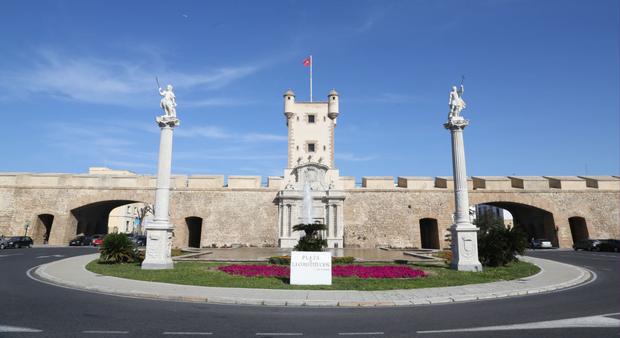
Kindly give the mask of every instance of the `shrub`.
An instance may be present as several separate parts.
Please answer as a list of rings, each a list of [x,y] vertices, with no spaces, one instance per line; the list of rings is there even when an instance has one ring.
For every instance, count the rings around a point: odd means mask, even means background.
[[[274,256],[269,258],[269,262],[270,264],[281,265],[290,265],[291,259],[291,257],[289,256]]]
[[[294,226],[293,229],[295,231],[304,231],[305,235],[301,238],[299,240],[298,244],[294,248],[294,250],[299,251],[322,251],[323,248],[327,246],[327,241],[320,236],[320,231],[327,230],[327,226],[325,224],[316,223],[312,224],[299,224]]]
[[[339,264],[350,264],[354,263],[355,259],[354,257],[350,256],[346,256],[342,257],[332,257],[332,264],[336,265]]]
[[[526,234],[520,229],[515,227],[509,228],[502,225],[492,225],[485,231],[480,231],[478,235],[478,239],[479,257],[482,264],[488,266],[504,266],[509,263],[517,260],[516,255],[523,254],[527,244]]]
[[[445,262],[449,264],[452,260],[452,251],[450,250],[444,250],[437,252],[436,256],[440,258],[445,260]]]
[[[100,253],[100,262],[108,264],[127,263],[134,262],[136,258],[136,251],[132,242],[125,234],[108,234],[105,238],[101,246]]]

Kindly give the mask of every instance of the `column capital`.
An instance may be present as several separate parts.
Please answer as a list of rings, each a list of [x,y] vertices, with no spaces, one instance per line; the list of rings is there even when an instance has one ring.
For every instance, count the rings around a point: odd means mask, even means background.
[[[443,124],[446,129],[453,130],[463,130],[469,124],[469,120],[464,119],[461,115],[456,117],[451,117],[447,122]]]
[[[174,116],[162,115],[163,116],[158,116],[156,117],[156,121],[159,127],[161,128],[168,127],[172,128],[176,127],[180,125],[180,120]]]

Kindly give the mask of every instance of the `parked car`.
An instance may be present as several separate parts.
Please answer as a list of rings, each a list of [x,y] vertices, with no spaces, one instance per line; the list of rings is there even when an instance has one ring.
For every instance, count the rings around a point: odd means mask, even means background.
[[[100,246],[103,242],[105,235],[97,234],[92,236],[91,243],[92,246]]]
[[[135,246],[146,246],[146,244],[147,240],[145,235],[134,235],[131,239]]]
[[[69,245],[72,246],[86,246],[91,245],[91,238],[90,236],[82,235],[78,235],[69,242]]]
[[[580,250],[593,251],[598,251],[600,250],[599,246],[602,242],[600,240],[592,239],[585,239],[577,241],[573,245],[573,249],[576,251]]]
[[[606,240],[601,240],[599,245],[598,247],[600,251],[606,251],[619,252],[620,250],[620,240],[614,239],[604,239]]]
[[[12,248],[17,248],[26,247],[30,248],[33,244],[33,240],[28,236],[14,236],[7,239],[7,247]]]
[[[546,239],[533,239],[530,244],[530,247],[533,249],[539,249],[548,248],[552,248],[552,244],[550,240]]]
[[[8,239],[3,236],[0,236],[0,250],[2,250],[8,247]]]

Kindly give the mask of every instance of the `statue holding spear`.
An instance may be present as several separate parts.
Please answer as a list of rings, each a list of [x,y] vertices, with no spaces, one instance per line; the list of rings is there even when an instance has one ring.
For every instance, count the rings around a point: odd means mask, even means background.
[[[170,84],[167,85],[165,90],[162,89],[156,76],[156,81],[158,88],[159,93],[162,97],[160,102],[160,106],[164,112],[166,117],[172,117],[176,118],[176,108],[177,104],[175,95],[173,91],[173,86]]]

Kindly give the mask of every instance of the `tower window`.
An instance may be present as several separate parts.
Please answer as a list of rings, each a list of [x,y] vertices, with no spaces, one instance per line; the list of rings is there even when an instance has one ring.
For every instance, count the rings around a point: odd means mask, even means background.
[[[315,123],[315,115],[308,115],[308,123]]]
[[[325,147],[324,145],[323,150],[326,151],[326,146]]]
[[[308,143],[308,152],[315,152],[315,143]]]

